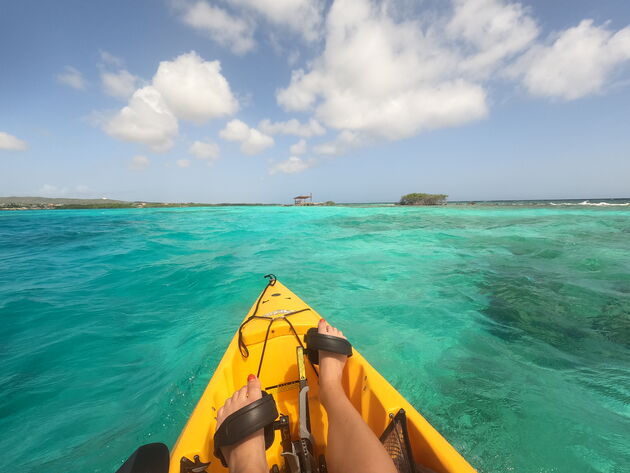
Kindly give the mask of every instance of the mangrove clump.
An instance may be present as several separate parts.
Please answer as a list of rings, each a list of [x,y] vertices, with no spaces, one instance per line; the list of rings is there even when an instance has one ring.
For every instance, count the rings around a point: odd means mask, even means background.
[[[448,195],[441,194],[415,193],[411,193],[401,197],[399,205],[445,205]]]

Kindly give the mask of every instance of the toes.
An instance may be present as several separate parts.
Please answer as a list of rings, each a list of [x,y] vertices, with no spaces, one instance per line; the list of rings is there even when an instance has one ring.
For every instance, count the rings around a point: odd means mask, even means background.
[[[318,333],[319,333],[345,338],[345,337],[342,331],[334,327],[329,325],[324,319],[320,319],[318,323]]]
[[[235,403],[239,401],[240,393],[240,389],[236,391],[235,391],[232,396],[231,398],[232,402],[236,402]]]
[[[245,401],[247,398],[247,386],[244,386],[240,388],[235,394],[236,395],[238,400],[241,402]]]
[[[223,406],[218,409],[216,417],[217,419],[217,428],[221,424],[225,417],[248,403],[249,402],[262,398],[260,381],[253,375],[249,376],[247,385],[242,387],[236,391],[234,393],[231,397],[227,398]]]
[[[260,381],[255,375],[250,375],[248,378],[247,387],[246,385],[247,396],[251,401],[256,400],[262,398]]]
[[[320,319],[318,323],[318,333],[326,333],[326,329],[327,325],[325,320],[324,319]]]

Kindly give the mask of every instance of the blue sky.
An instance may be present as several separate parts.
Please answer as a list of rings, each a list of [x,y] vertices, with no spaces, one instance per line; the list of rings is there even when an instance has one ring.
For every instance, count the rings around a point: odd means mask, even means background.
[[[294,195],[312,192],[315,199],[345,202],[392,201],[409,192],[449,193],[451,200],[616,197],[630,197],[630,3],[623,1],[402,0],[398,1],[343,0],[266,0],[68,1],[50,2],[1,0],[0,17],[0,195],[35,195],[65,197],[105,197],[129,200],[220,202],[289,202]]]

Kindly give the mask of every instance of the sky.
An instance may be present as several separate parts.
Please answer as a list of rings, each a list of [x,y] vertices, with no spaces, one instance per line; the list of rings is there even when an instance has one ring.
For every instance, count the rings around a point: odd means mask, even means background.
[[[0,195],[94,198],[180,202],[242,202],[289,203],[295,195],[312,193],[315,201],[358,202],[391,202],[410,192],[445,193],[452,200],[538,199],[630,197],[630,3],[626,0],[521,0],[154,0],[60,1],[0,0]]]

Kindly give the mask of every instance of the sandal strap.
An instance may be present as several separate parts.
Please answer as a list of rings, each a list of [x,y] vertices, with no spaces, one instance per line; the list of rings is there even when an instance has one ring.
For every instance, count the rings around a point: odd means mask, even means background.
[[[318,333],[318,328],[310,328],[307,332],[304,339],[307,347],[306,353],[310,361],[316,366],[319,362],[319,350],[327,351],[348,356],[348,357],[352,356],[352,346],[348,340],[339,337]]]
[[[262,397],[231,414],[224,420],[214,435],[214,454],[221,462],[224,467],[228,467],[227,463],[220,449],[221,447],[233,445],[264,427],[265,443],[266,450],[273,444],[275,431],[274,432],[273,424],[278,415],[276,403],[272,395],[262,391]]]

